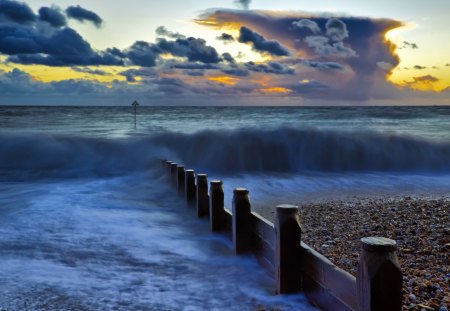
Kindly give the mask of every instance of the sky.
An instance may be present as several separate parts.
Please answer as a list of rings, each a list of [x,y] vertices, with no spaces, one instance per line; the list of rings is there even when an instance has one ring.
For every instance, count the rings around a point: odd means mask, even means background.
[[[446,16],[450,9],[449,0],[380,0],[373,2],[349,0],[334,1],[264,0],[186,0],[149,1],[145,0],[111,1],[103,0],[30,0],[26,1],[0,0],[0,105],[128,105],[136,99],[143,105],[429,105],[450,105],[450,19]]]

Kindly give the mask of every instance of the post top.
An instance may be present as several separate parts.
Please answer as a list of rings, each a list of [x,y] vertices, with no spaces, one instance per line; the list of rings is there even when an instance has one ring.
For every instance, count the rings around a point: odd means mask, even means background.
[[[196,172],[192,169],[187,169],[186,171],[185,169],[186,173],[192,173]]]
[[[298,211],[298,206],[294,205],[284,204],[280,205],[279,204],[276,208],[276,212],[278,213],[285,214],[296,214]]]
[[[184,170],[184,166],[183,165],[179,165],[178,168],[178,170]]]
[[[170,162],[170,165],[176,167],[174,166],[178,166],[177,163],[173,162]]]
[[[221,180],[213,180],[209,182],[212,184],[210,185],[222,185],[223,183],[223,181]]]
[[[249,194],[249,190],[245,188],[235,188],[233,192],[235,196],[236,195],[247,195]]]
[[[169,164],[173,163],[173,161],[168,160],[164,161]]]
[[[361,239],[361,245],[364,250],[371,252],[377,252],[382,253],[395,251],[397,248],[397,244],[394,240],[382,237],[366,237]]]
[[[206,179],[207,178],[207,174],[198,174],[196,175],[198,179]]]

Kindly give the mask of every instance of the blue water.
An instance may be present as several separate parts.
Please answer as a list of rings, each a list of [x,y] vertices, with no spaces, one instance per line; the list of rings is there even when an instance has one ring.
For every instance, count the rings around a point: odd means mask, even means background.
[[[231,255],[231,244],[225,237],[209,234],[206,224],[196,220],[193,213],[184,209],[168,189],[160,169],[161,159],[174,160],[210,177],[224,179],[226,205],[230,205],[232,188],[248,187],[254,209],[269,210],[277,204],[321,200],[331,200],[357,196],[447,196],[450,192],[450,107],[273,108],[138,107],[136,129],[132,107],[0,107],[0,299],[0,309],[17,310],[254,310],[259,303],[284,310],[307,310],[311,308],[301,295],[282,297],[275,296],[272,282],[251,258],[237,258]]]

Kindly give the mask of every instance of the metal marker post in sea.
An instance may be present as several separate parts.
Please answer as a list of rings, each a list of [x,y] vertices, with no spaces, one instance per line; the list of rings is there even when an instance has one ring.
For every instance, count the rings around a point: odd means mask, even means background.
[[[136,130],[136,125],[137,111],[137,106],[139,106],[139,103],[135,100],[132,104],[132,105],[134,108],[134,124],[135,126],[134,126]]]

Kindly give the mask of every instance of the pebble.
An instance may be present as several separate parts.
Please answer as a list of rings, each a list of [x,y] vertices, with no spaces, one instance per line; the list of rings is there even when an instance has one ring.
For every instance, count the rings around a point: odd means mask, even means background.
[[[450,269],[449,271],[450,227],[450,199],[442,198],[434,200],[408,197],[410,198],[365,199],[353,198],[349,201],[335,201],[318,204],[300,205],[300,214],[304,231],[302,238],[306,243],[325,255],[338,266],[352,274],[356,275],[359,256],[352,255],[359,254],[361,238],[367,236],[382,236],[396,240],[398,245],[397,255],[404,277],[403,287],[405,307],[414,304],[412,310],[421,310],[448,311]]]

